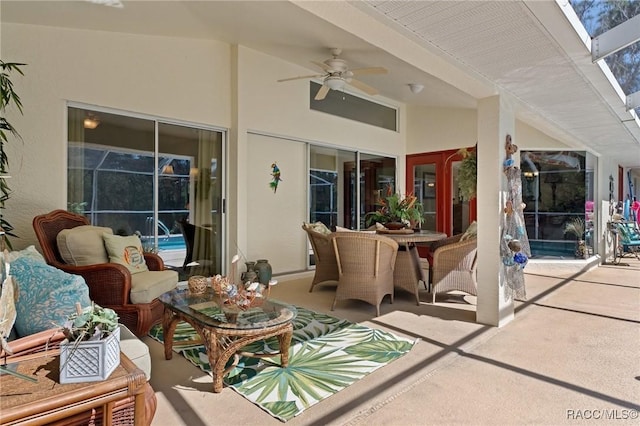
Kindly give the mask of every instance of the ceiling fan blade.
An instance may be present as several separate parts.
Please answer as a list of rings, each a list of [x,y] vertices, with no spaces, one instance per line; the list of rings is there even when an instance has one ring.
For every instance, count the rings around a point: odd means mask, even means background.
[[[282,82],[301,79],[315,78],[319,78],[324,76],[324,74],[316,74],[314,75],[310,75],[293,77],[289,78],[281,79],[277,80],[277,82]]]
[[[352,75],[355,75],[376,74],[387,74],[388,72],[387,68],[381,67],[369,67],[367,68],[358,68],[349,70],[354,74]]]
[[[315,61],[309,61],[322,69],[327,72],[331,72],[332,71],[331,67],[324,63]]]
[[[378,91],[374,88],[358,80],[354,79],[348,79],[346,84],[349,84],[366,93],[369,95],[377,95]]]
[[[323,85],[319,90],[314,98],[316,100],[323,100],[326,96],[330,89],[327,85]]]

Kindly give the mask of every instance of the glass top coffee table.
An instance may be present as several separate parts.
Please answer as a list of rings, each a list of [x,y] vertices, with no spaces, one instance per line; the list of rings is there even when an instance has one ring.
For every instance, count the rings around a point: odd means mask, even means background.
[[[207,288],[206,292],[201,294],[192,294],[187,288],[177,288],[160,296],[159,300],[164,304],[163,329],[165,359],[172,359],[173,336],[178,322],[184,321],[190,324],[198,333],[207,352],[213,376],[213,392],[220,393],[223,387],[223,378],[238,362],[241,348],[252,342],[275,336],[279,342],[281,365],[285,368],[288,364],[288,357],[293,329],[292,321],[298,312],[294,306],[270,299],[264,300],[260,305],[243,310],[224,304],[211,288]],[[252,354],[242,353],[242,355],[262,357],[276,354]],[[234,355],[234,363],[225,369],[226,363]]]

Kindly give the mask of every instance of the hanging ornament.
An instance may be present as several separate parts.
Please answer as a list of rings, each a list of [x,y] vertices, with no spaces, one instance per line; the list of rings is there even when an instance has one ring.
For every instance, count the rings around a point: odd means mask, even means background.
[[[282,180],[280,176],[281,175],[280,170],[275,162],[271,164],[272,171],[271,176],[272,174],[272,180],[269,185],[273,189],[274,193],[276,193],[279,182]]]
[[[521,268],[524,268],[528,261],[528,257],[523,253],[522,252],[518,252],[514,254],[513,259],[517,264],[521,265]]]
[[[508,247],[514,252],[520,252],[522,248],[522,246],[519,240],[517,239],[513,239],[508,242]]]

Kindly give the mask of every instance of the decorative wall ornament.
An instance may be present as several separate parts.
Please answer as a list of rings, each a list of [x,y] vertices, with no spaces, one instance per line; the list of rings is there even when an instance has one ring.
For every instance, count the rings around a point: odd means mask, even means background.
[[[529,243],[524,220],[523,212],[525,205],[522,201],[522,186],[520,168],[515,166],[513,156],[519,148],[512,141],[511,136],[507,134],[505,146],[506,156],[503,164],[508,186],[508,191],[504,209],[500,246],[500,252],[507,290],[505,297],[521,300],[526,299],[526,293],[523,270],[531,256]]]
[[[275,161],[274,163],[271,164],[272,172],[271,171],[272,179],[272,180],[269,185],[273,190],[274,193],[276,193],[279,182],[282,180],[280,170],[277,165]]]

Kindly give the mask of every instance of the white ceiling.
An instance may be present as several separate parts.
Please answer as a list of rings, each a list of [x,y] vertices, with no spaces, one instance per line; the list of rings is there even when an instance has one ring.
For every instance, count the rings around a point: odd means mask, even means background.
[[[409,104],[474,109],[479,98],[507,92],[516,105],[519,118],[571,143],[610,156],[624,167],[640,167],[640,123],[624,110],[624,103],[597,64],[592,64],[590,53],[554,1],[412,1],[402,0],[346,2],[324,1],[183,1],[123,0],[124,8],[113,8],[82,1],[15,1],[1,0],[1,21],[84,29],[179,37],[213,39],[244,45],[310,69],[310,75],[318,71],[309,61],[322,61],[329,56],[329,47],[340,47],[351,68],[381,66],[391,70],[388,75],[359,76],[360,80],[378,89],[383,96]],[[406,85],[411,82],[423,84],[426,88],[419,94],[413,94]]]

